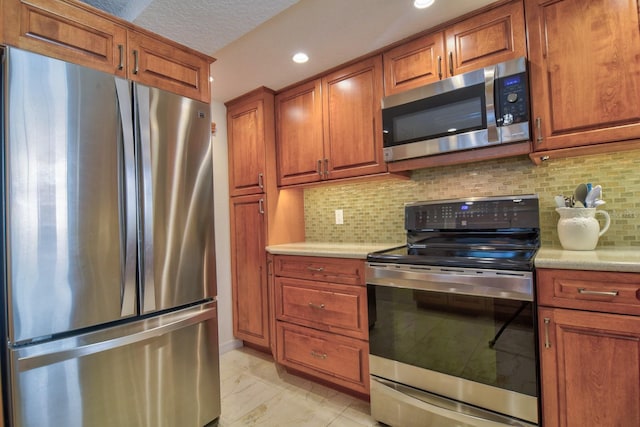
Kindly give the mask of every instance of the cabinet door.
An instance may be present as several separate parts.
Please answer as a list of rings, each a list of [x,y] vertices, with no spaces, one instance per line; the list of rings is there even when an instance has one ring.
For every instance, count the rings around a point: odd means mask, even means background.
[[[444,35],[441,31],[433,34],[426,35],[403,44],[383,53],[384,75],[384,92],[386,96],[414,88],[439,80],[446,76],[445,47]]]
[[[261,97],[239,105],[228,106],[227,114],[228,149],[230,196],[236,196],[241,195],[263,193],[266,167],[265,146],[265,128],[264,101]]]
[[[383,159],[382,142],[382,132],[381,99],[383,94],[382,85],[382,57],[378,55],[332,73],[322,78],[323,90],[323,120],[325,151],[325,179],[334,179],[368,175],[387,171],[386,164]]]
[[[186,48],[163,39],[157,39],[145,33],[130,30],[128,34],[129,67],[128,75],[130,79],[146,85],[166,90],[184,96],[206,102],[210,102],[209,77],[209,62],[208,58]]]
[[[324,157],[322,127],[322,105],[320,80],[315,80],[280,93],[276,97],[276,142],[278,165],[278,185],[288,185],[315,182],[323,179]]]
[[[524,14],[523,6],[521,1],[515,1],[460,22],[446,29],[448,75],[452,76],[526,55],[526,40]]]
[[[636,0],[567,0],[555,1],[525,0],[529,36],[530,68],[532,115],[539,125],[534,132],[534,146],[536,150],[545,150],[640,138],[640,43],[639,4]]]
[[[634,427],[640,425],[640,341],[640,321],[639,317],[550,308],[540,308],[538,313],[540,337],[542,400],[542,424],[546,427],[594,427],[607,426]]]
[[[251,195],[232,198],[230,219],[231,225],[232,298],[233,302],[233,329],[235,337],[267,349],[270,344],[269,326],[268,291],[265,240],[264,199],[262,195]]]
[[[126,28],[97,13],[97,10],[81,3],[75,4],[46,0],[3,0],[2,18],[4,29],[4,40],[6,44],[109,73],[124,76],[126,72]]]

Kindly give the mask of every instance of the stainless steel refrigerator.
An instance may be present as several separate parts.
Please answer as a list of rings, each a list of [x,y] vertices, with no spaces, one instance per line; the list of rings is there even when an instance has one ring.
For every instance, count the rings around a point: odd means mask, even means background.
[[[209,105],[117,78],[111,75],[9,47],[2,52],[2,246],[2,378],[5,420],[11,427],[179,427],[215,425],[220,413],[220,403],[213,214],[213,179]]]

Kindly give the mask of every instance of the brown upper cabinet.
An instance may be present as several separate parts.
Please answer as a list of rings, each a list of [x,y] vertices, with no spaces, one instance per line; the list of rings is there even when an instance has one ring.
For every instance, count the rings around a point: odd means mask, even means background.
[[[265,181],[272,178],[268,172],[272,167],[275,171],[275,164],[269,169],[267,163],[267,150],[271,153],[275,150],[274,139],[274,93],[270,89],[261,88],[238,99],[227,103],[227,123],[230,196],[235,196],[265,193]]]
[[[172,43],[145,32],[128,30],[129,69],[128,76],[131,80],[147,85],[163,89],[188,97],[208,102],[210,101],[209,79],[209,65],[211,61],[205,56],[181,46]]]
[[[441,31],[424,35],[384,52],[384,67],[385,95],[389,95],[420,86],[434,81],[526,55],[526,39],[524,13],[522,1],[517,0],[486,11],[447,27]]]
[[[210,102],[209,77],[209,65],[214,59],[136,27],[125,21],[109,15],[81,2],[70,0],[3,0],[2,43],[106,72],[206,102]]]
[[[328,74],[320,78],[281,92],[276,97],[276,139],[278,166],[278,184],[283,186],[368,175],[385,172],[386,166],[382,154],[382,130],[380,101],[382,97],[382,57],[378,55],[358,62]]]
[[[640,138],[640,44],[639,3],[634,0],[625,1],[607,0],[571,0],[555,1],[526,0],[525,4],[529,37],[529,49],[532,115],[534,126],[534,150],[550,150],[591,145],[601,143],[629,140]]]

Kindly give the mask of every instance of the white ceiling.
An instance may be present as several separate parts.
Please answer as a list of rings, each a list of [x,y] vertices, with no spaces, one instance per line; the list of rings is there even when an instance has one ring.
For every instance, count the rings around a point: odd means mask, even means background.
[[[214,100],[225,102],[260,86],[265,86],[277,90],[422,31],[493,2],[494,0],[436,0],[436,4],[425,10],[413,9],[412,0],[82,0],[101,9],[130,21],[142,27],[217,58],[212,67],[212,96]],[[291,55],[302,49],[312,58],[308,63],[300,65],[291,62]]]

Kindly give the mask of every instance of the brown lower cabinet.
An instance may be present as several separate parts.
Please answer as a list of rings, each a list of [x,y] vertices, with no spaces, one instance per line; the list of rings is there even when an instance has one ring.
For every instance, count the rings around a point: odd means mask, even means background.
[[[368,333],[366,286],[364,282],[364,260],[353,259],[276,255],[274,259],[274,307],[276,322],[276,361],[286,367],[364,396],[369,395]]]
[[[539,338],[541,363],[542,419],[544,427],[599,427],[603,426],[634,427],[640,424],[640,274],[546,269],[537,269]]]

